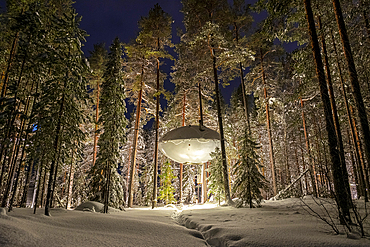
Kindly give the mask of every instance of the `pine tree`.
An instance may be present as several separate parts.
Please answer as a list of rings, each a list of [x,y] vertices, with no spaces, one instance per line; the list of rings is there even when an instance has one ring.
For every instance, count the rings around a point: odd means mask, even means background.
[[[118,208],[124,205],[122,182],[122,177],[118,172],[118,166],[121,161],[120,147],[124,144],[125,140],[126,117],[125,116],[126,109],[125,98],[125,84],[123,80],[123,72],[122,68],[123,62],[122,54],[123,56],[122,45],[117,37],[110,48],[110,52],[108,56],[108,60],[103,77],[101,100],[101,114],[99,122],[102,126],[103,132],[98,140],[99,150],[98,157],[95,165],[92,170],[91,192],[96,196],[100,193],[104,196],[99,200],[104,203],[104,212],[108,213],[108,205]]]
[[[90,65],[92,72],[92,77],[90,81],[90,86],[96,94],[94,98],[95,106],[95,110],[96,110],[94,119],[95,125],[94,137],[93,152],[93,157],[92,166],[94,166],[96,161],[97,149],[98,135],[99,106],[100,96],[100,87],[105,67],[104,68],[107,58],[107,52],[105,48],[105,43],[102,43],[94,45],[94,51],[90,52],[91,54],[89,59]]]
[[[157,190],[157,172],[158,156],[159,126],[160,97],[165,91],[163,88],[163,82],[164,78],[160,71],[160,59],[173,57],[166,51],[165,47],[172,47],[171,38],[171,28],[172,18],[167,13],[163,11],[159,4],[156,4],[149,12],[148,17],[142,17],[139,23],[141,30],[136,41],[145,47],[145,55],[147,58],[154,59],[156,64],[155,72],[156,74],[156,84],[154,96],[156,99],[154,117],[155,115],[155,121],[156,137],[154,153],[154,163],[153,179],[154,183],[153,194],[152,208],[154,208],[156,204]],[[133,203],[133,191],[135,167],[136,158],[133,156],[130,174],[129,193],[128,205],[131,207]],[[139,117],[141,113],[137,112],[137,117]],[[138,119],[135,124],[138,126],[139,119]],[[141,88],[143,88],[143,84],[141,80]],[[139,108],[139,101],[138,103],[138,111],[141,110]],[[140,88],[139,94],[143,91]],[[142,69],[142,75],[143,73],[143,67]],[[135,152],[132,154],[136,155]],[[141,105],[141,98],[140,103]]]

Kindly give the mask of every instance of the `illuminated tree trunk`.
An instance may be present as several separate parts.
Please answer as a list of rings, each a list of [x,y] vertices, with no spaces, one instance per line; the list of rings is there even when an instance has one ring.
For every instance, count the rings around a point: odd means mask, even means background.
[[[54,198],[56,185],[56,181],[59,165],[59,159],[62,148],[60,147],[58,149],[58,154],[56,160],[55,171],[53,175],[52,193],[51,194],[50,207],[54,207]],[[63,136],[63,132],[64,126],[62,126],[60,133],[60,138],[58,139],[62,140]],[[59,146],[61,145],[57,145]]]
[[[93,155],[93,162],[92,167],[96,166],[95,165],[97,153],[97,149],[98,135],[98,128],[99,110],[99,101],[100,87],[99,82],[100,84],[100,78],[99,78],[96,85],[97,87],[96,103],[96,107],[95,124],[94,140]]]
[[[295,154],[296,165],[297,173],[297,177],[300,176],[301,172],[300,171],[299,160],[298,156],[297,145],[293,145],[296,147],[294,148]],[[300,178],[299,183],[299,195],[300,197],[303,193],[303,190],[302,181]],[[296,142],[294,138],[293,142],[296,144]]]
[[[136,162],[137,146],[139,129],[140,119],[141,109],[142,97],[143,87],[143,83],[144,65],[142,66],[141,77],[141,84],[140,89],[138,95],[137,108],[136,112],[135,129],[133,140],[133,146],[131,162],[130,171],[129,194],[128,201],[128,207],[132,207],[133,205],[133,194],[134,182],[135,172]]]
[[[317,128],[317,123],[314,123],[315,127],[314,129],[316,138],[315,139],[315,145],[317,152],[317,158],[318,164],[321,164],[317,167],[318,169],[320,183],[321,188],[322,187],[324,186],[323,173],[324,175],[322,164],[322,159],[320,147],[319,142],[319,138]],[[320,188],[318,185],[317,189],[320,195]]]
[[[365,178],[364,182],[366,182],[364,186],[368,189],[370,187],[369,180],[368,166],[366,166],[366,165],[363,154],[361,142],[358,132],[357,127],[356,119],[354,118],[352,118],[352,123],[354,130],[354,142],[358,143],[357,144],[357,148],[359,153],[359,156],[361,167],[364,172],[364,176]],[[353,113],[353,108],[350,104],[350,108],[352,115]]]
[[[326,147],[323,142],[322,140],[321,125],[322,127],[321,118],[317,117],[315,113],[313,113],[313,117],[316,119],[318,119],[318,121],[314,121],[315,129],[315,133],[317,137],[317,141],[319,141],[322,145],[323,151],[324,167],[322,167],[323,175],[325,175],[325,183],[326,187],[331,194],[333,192],[332,187],[331,180],[332,182],[331,176],[329,172],[328,163]]]
[[[285,123],[284,130],[284,147],[285,159],[286,177],[287,183],[286,183],[288,186],[291,182],[291,175],[290,170],[288,150],[287,129],[287,128]]]
[[[349,151],[352,167],[354,177],[356,186],[356,189],[358,197],[360,197],[366,194],[368,194],[363,190],[364,188],[364,184],[362,179],[361,181],[361,177],[360,173],[359,168],[361,169],[357,162],[359,161],[357,159],[355,163],[355,160],[353,152],[353,146],[351,142],[350,132],[348,128],[347,129],[346,128],[347,132],[348,145],[350,149],[350,151]]]
[[[243,101],[244,107],[244,114],[245,114],[248,131],[248,135],[249,134],[251,133],[250,126],[249,114],[248,110],[248,106],[246,97],[246,93],[244,81],[244,76],[242,63],[240,61],[239,65],[239,69],[241,82]],[[237,25],[235,21],[234,23],[235,35],[237,44],[239,41],[239,30]]]
[[[12,206],[14,202],[20,176],[20,171],[24,158],[26,147],[28,140],[28,134],[26,133],[25,139],[23,145],[22,152],[19,164],[15,176],[16,174],[16,180],[14,186],[12,190],[13,190],[12,196],[9,205],[9,213],[12,209]],[[29,104],[29,97],[28,99],[27,106],[25,112],[27,115],[27,112]],[[23,131],[23,128],[24,124],[23,122],[22,127],[20,133],[24,132]],[[30,129],[30,125],[28,122],[28,125],[26,129],[28,130]],[[26,121],[24,120],[23,120],[24,122]],[[16,165],[16,160],[15,163]]]
[[[26,207],[27,197],[29,187],[30,179],[32,174],[33,166],[33,161],[32,159],[29,163],[27,172],[26,173],[26,180],[23,189],[22,198],[20,204],[21,207]]]
[[[348,120],[350,128],[351,136],[353,141],[353,145],[355,149],[355,155],[358,167],[356,170],[358,171],[359,179],[361,190],[364,194],[360,194],[364,196],[365,196],[365,200],[367,203],[368,199],[368,196],[366,192],[366,188],[368,185],[365,188],[365,181],[362,167],[364,166],[362,163],[363,159],[361,158],[360,157],[360,152],[358,146],[356,142],[355,132],[352,120],[352,114],[349,107],[347,96],[345,88],[344,83],[341,67],[339,62],[339,58],[338,53],[336,47],[336,45],[333,34],[331,31],[331,36],[334,52],[335,52],[337,69],[338,69],[341,86],[341,91],[345,105]]]
[[[46,186],[47,170],[45,166],[43,174],[43,178],[42,189],[40,190],[41,196],[40,202],[40,206],[43,207],[45,203],[44,202],[44,201]]]
[[[300,98],[301,107],[302,111],[302,119],[304,132],[306,148],[308,155],[309,162],[310,174],[312,185],[313,193],[315,197],[318,197],[318,192],[317,187],[318,187],[317,183],[316,170],[315,166],[313,163],[311,155],[311,151],[308,134],[307,132],[305,116],[304,111],[304,104],[302,98]]]
[[[35,185],[36,193],[34,193],[33,200],[31,208],[33,207],[34,208],[33,212],[34,214],[36,213],[36,209],[38,204],[37,201],[38,203],[39,191],[40,193],[41,178],[40,174],[42,174],[42,166],[40,169],[41,163],[39,163],[37,171]]]
[[[20,132],[16,133],[16,137],[14,140],[13,145],[13,149],[9,162],[9,168],[8,179],[4,195],[3,196],[2,207],[6,207],[8,203],[7,203],[9,195],[11,194],[13,182],[15,175],[18,179],[19,171],[20,171],[17,167],[17,161],[21,144],[22,139],[24,138],[22,135],[24,129],[25,123],[25,119],[21,120],[20,128]],[[29,97],[26,104],[26,108],[25,112],[29,111],[28,110],[29,104]],[[22,155],[24,155],[25,142],[23,150]],[[11,210],[11,206],[10,205],[9,211]],[[21,165],[20,163],[19,166]]]
[[[215,86],[216,100],[218,117],[218,121],[220,134],[222,161],[222,168],[224,184],[225,196],[225,200],[227,204],[232,205],[233,203],[231,199],[230,193],[228,168],[226,155],[225,144],[225,140],[223,127],[223,123],[221,109],[219,91],[218,78],[216,64],[216,58],[214,49],[212,47],[211,52],[212,52],[213,64],[214,80]]]
[[[179,202],[182,203],[183,181],[183,165],[184,164],[180,163],[180,189],[179,198]],[[186,102],[186,92],[184,92],[183,102],[182,113],[182,126],[185,126],[185,118]]]
[[[333,4],[339,32],[347,65],[354,99],[357,110],[358,119],[359,119],[364,139],[365,147],[365,152],[367,163],[370,164],[370,132],[366,110],[361,93],[361,90],[355,65],[348,36],[347,33],[345,23],[343,17],[341,8],[339,0],[332,0]]]
[[[106,181],[104,193],[104,207],[103,211],[104,213],[108,213],[108,209],[110,194],[111,175],[112,172],[110,167],[107,163],[105,171],[106,175]]]
[[[261,67],[262,79],[264,87],[264,97],[265,101],[266,115],[267,129],[269,142],[270,160],[271,174],[272,178],[273,190],[274,197],[277,193],[276,172],[275,174],[275,161],[273,149],[272,134],[270,117],[269,104],[266,85],[266,77],[263,64],[263,57],[262,50],[260,50]]]
[[[157,84],[156,109],[156,116],[155,121],[156,119],[155,136],[154,162],[153,181],[153,189],[152,210],[155,206],[156,208],[157,198],[157,193],[158,167],[158,153],[159,133],[159,111],[160,103],[159,84],[159,58],[157,58]],[[158,39],[158,48],[159,46],[159,37]]]
[[[56,167],[55,165],[57,161],[58,149],[58,145],[61,133],[61,123],[64,109],[64,105],[65,95],[63,94],[61,101],[56,130],[55,138],[53,146],[54,146],[54,157],[51,162],[50,169],[48,185],[46,200],[45,209],[45,214],[46,216],[50,216],[49,208],[52,200],[52,196],[54,192],[53,183],[53,176],[56,171]]]
[[[70,209],[71,206],[72,196],[73,181],[74,177],[74,169],[73,165],[74,161],[74,153],[72,150],[72,158],[70,166],[69,175],[67,198],[66,209]]]
[[[331,106],[332,110],[334,125],[338,143],[340,158],[341,163],[340,164],[342,171],[344,182],[344,184],[348,184],[348,186],[346,186],[347,192],[348,196],[349,195],[351,194],[349,185],[348,174],[345,161],[344,149],[343,145],[342,136],[339,123],[337,109],[335,99],[334,92],[332,84],[330,69],[329,65],[329,61],[326,48],[326,43],[324,38],[322,34],[321,36],[322,52],[323,52],[324,58],[324,62],[326,74],[327,83],[329,92]],[[322,30],[321,18],[320,17],[318,18],[319,30]]]
[[[5,128],[6,128],[4,137],[3,141],[3,145],[1,145],[0,158],[2,161],[2,171],[0,177],[0,188],[3,180],[3,176],[6,168],[6,159],[8,146],[10,145],[11,140],[13,140],[13,145],[12,152],[9,156],[8,162],[9,166],[8,170],[12,169],[12,165],[14,154],[17,137],[18,133],[15,133],[11,131],[11,127],[14,126],[15,120],[19,118],[20,114],[17,113],[20,107],[20,101],[18,104],[18,94],[20,90],[20,84],[21,82],[25,64],[27,56],[24,56],[16,85],[16,89],[14,97],[14,101],[13,105],[14,109],[12,109]],[[10,136],[13,135],[12,137]],[[10,139],[8,138],[11,137]]]
[[[303,0],[304,4],[306,13],[306,17],[308,24],[308,28],[315,65],[317,78],[318,78],[321,96],[323,104],[326,124],[326,128],[328,136],[332,170],[334,181],[334,186],[335,190],[336,198],[340,212],[340,216],[344,216],[345,220],[350,220],[349,206],[348,203],[349,195],[348,195],[344,178],[344,174],[342,172],[341,166],[337,166],[340,164],[340,155],[338,151],[338,145],[332,115],[332,111],[330,105],[330,101],[328,93],[320,50],[319,44],[316,31],[310,0]]]
[[[302,143],[302,138],[300,132],[299,134],[299,144],[301,153],[302,167],[302,171],[303,173],[306,169],[304,153],[304,149]],[[304,177],[304,185],[306,194],[308,194],[309,189],[307,176],[305,172]]]

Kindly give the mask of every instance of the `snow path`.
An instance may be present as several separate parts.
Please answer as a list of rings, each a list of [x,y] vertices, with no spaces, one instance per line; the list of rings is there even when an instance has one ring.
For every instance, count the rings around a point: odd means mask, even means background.
[[[195,229],[199,231],[210,246],[334,246],[370,246],[370,240],[365,238],[359,239],[349,239],[346,234],[340,235],[335,235],[331,228],[322,221],[308,214],[302,207],[300,200],[295,198],[278,201],[267,201],[263,203],[261,208],[255,208],[251,209],[247,208],[217,207],[206,209],[196,206],[184,209],[177,219],[179,223],[190,229]],[[367,233],[370,229],[369,224],[367,224]],[[339,225],[340,230],[344,229]]]
[[[197,231],[187,229],[177,224],[171,217],[173,210],[163,209],[149,210],[129,209],[123,212],[107,214],[58,209],[51,209],[51,213],[52,217],[43,216],[43,209],[39,209],[36,215],[32,214],[33,209],[20,209],[16,208],[6,216],[0,215],[0,246],[11,246],[18,247],[25,246],[29,247],[33,246],[37,247],[64,246],[92,247],[93,246],[180,246],[206,246],[205,242]]]

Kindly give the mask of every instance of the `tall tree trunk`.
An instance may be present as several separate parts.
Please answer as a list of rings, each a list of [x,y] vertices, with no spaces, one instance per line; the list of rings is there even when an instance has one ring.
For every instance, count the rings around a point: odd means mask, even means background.
[[[230,193],[229,182],[229,177],[227,160],[226,153],[225,144],[225,140],[223,126],[222,113],[221,111],[219,86],[216,64],[216,57],[214,49],[212,48],[213,65],[214,79],[215,86],[216,100],[218,117],[218,121],[220,134],[221,148],[222,160],[222,164],[223,168],[222,168],[224,184],[225,196],[225,200],[228,205],[232,205],[233,203],[231,199]]]
[[[8,196],[9,195],[13,192],[10,202],[9,209],[9,213],[12,209],[12,205],[14,201],[19,179],[20,174],[20,170],[23,160],[25,152],[26,145],[28,141],[28,133],[26,132],[24,133],[25,137],[22,135],[24,131],[24,127],[26,126],[26,119],[24,118],[21,122],[20,126],[21,126],[19,134],[19,137],[17,141],[17,145],[15,153],[16,153],[15,157],[12,162],[10,166],[17,170],[15,174],[9,174],[8,181],[7,193],[3,196],[6,201]],[[27,97],[26,107],[25,108],[23,114],[28,117],[28,112],[31,104],[30,97]],[[17,161],[18,156],[20,147],[21,146],[21,142],[23,138],[25,139],[24,142],[22,150],[21,158],[19,163],[18,168],[17,168]],[[15,176],[16,176],[15,186],[14,186],[12,190],[13,181]],[[26,130],[30,130],[30,123],[27,124]],[[33,82],[30,91],[32,92],[34,84]],[[30,107],[33,108],[33,105]]]
[[[315,113],[312,114],[314,114],[314,118],[318,120],[319,121],[314,121],[315,126],[316,130],[317,136],[319,139],[323,149],[324,167],[322,168],[324,177],[325,177],[325,182],[327,190],[331,193],[333,192],[332,187],[331,180],[332,182],[331,176],[329,172],[327,154],[326,146],[323,142],[321,130],[322,123],[321,122],[321,118],[317,117]]]
[[[36,176],[35,185],[36,193],[34,193],[31,209],[33,206],[34,210],[34,214],[36,213],[36,209],[38,204],[37,205],[39,195],[41,180],[40,182],[41,177],[40,175],[42,172],[42,166],[40,171],[41,162],[40,164],[39,162]],[[45,167],[44,169],[46,170]]]
[[[320,186],[318,186],[318,192],[320,196],[320,187],[322,188],[324,185],[323,174],[324,174],[322,166],[322,160],[320,147],[319,142],[319,136],[317,128],[317,124],[314,120],[315,123],[313,124],[315,125],[314,132],[316,137],[315,140],[315,145],[317,152],[317,158],[318,164],[321,164],[318,166],[318,170],[320,182]]]
[[[12,45],[11,52],[10,50],[9,58],[7,62],[7,67],[3,80],[1,90],[1,98],[4,98],[6,94],[7,84],[9,78],[9,74],[16,51],[16,47],[18,43],[19,36],[19,32],[16,32]]]
[[[8,204],[9,194],[11,192],[13,181],[15,175],[16,167],[17,162],[16,161],[18,157],[20,141],[22,136],[21,137],[21,133],[17,133],[13,145],[13,149],[12,153],[9,158],[9,171],[6,185],[4,195],[3,195],[1,207],[7,207]]]
[[[54,171],[53,178],[52,192],[51,194],[50,207],[54,207],[54,197],[56,185],[56,180],[58,172],[59,164],[59,160],[61,151],[62,151],[61,145],[58,144],[58,154],[56,158],[55,173]],[[59,139],[60,139],[60,143],[63,138],[63,134],[64,126],[62,126],[61,129],[60,134],[61,132]]]
[[[354,128],[352,120],[352,114],[350,110],[343,78],[341,67],[339,61],[339,56],[336,47],[336,45],[333,33],[331,32],[331,36],[334,52],[335,52],[337,69],[338,69],[341,86],[341,91],[344,101],[348,120],[351,132],[351,136],[354,143],[355,152],[355,156],[357,161],[357,163],[359,166],[357,170],[359,172],[360,182],[361,187],[363,192],[366,192],[365,183],[364,180],[364,176],[361,163],[362,163],[362,159],[360,159],[360,156],[358,147],[355,140],[356,140]],[[366,203],[368,201],[368,197],[367,193],[363,194],[365,198]]]
[[[12,211],[12,207],[17,194],[17,191],[19,179],[21,174],[20,173],[21,168],[22,166],[22,162],[20,162],[20,164],[18,166],[16,173],[16,179],[14,183],[14,185],[12,191],[12,196],[10,200],[9,205],[8,212],[11,212]],[[22,155],[23,157],[23,154]]]
[[[12,209],[12,206],[14,202],[16,191],[17,191],[18,183],[20,175],[20,169],[22,165],[24,157],[26,146],[28,142],[28,134],[26,133],[25,141],[24,142],[21,157],[16,174],[16,179],[13,191],[12,197],[10,201],[9,208],[9,213]],[[27,131],[30,127],[30,124],[28,124],[27,129]],[[23,128],[22,126],[21,133],[23,132]]]
[[[357,146],[359,154],[360,163],[363,171],[364,171],[364,176],[365,178],[364,183],[365,181],[365,186],[367,189],[370,188],[369,177],[368,166],[366,166],[366,165],[363,154],[362,147],[357,127],[356,119],[354,118],[352,118],[352,123],[354,130],[354,140],[357,144]],[[350,108],[352,114],[353,112],[353,108],[350,104]]]
[[[98,128],[99,110],[99,99],[100,87],[99,82],[100,84],[100,78],[99,78],[96,85],[97,87],[96,103],[96,107],[95,124],[94,139],[93,156],[93,162],[92,166],[95,166],[96,158],[97,154],[97,150],[98,134]]]
[[[107,163],[106,168],[106,172],[105,170],[106,176],[106,180],[104,198],[104,208],[103,212],[106,213],[108,213],[108,209],[110,193],[110,186],[111,180],[110,182],[111,174],[111,168]]]
[[[46,186],[47,170],[45,166],[44,168],[43,175],[42,179],[43,177],[42,189],[40,191],[41,194],[40,205],[42,208],[45,204],[44,201]]]
[[[20,205],[22,207],[26,207],[27,198],[29,186],[30,180],[32,175],[32,171],[34,166],[33,160],[32,159],[29,163],[27,172],[26,173],[26,179],[25,183],[23,187],[23,191],[21,200]]]
[[[141,84],[140,89],[138,95],[138,99],[136,112],[135,129],[133,140],[133,146],[131,162],[130,173],[129,191],[128,194],[129,194],[128,201],[128,207],[132,207],[133,205],[133,195],[134,181],[136,164],[137,144],[138,140],[139,128],[140,121],[141,107],[142,99],[143,85],[144,65],[142,66],[141,77]]]
[[[53,185],[53,176],[56,171],[55,167],[56,161],[57,163],[58,147],[59,140],[61,133],[61,124],[64,108],[65,95],[64,92],[61,101],[60,108],[58,116],[58,120],[56,128],[55,138],[53,146],[54,146],[54,157],[51,162],[49,177],[47,193],[46,199],[45,210],[45,214],[46,216],[50,216],[49,208],[52,200],[52,196],[54,192]],[[66,89],[65,88],[66,84],[64,87],[64,91]]]
[[[243,67],[241,62],[239,62],[239,68],[241,83],[242,93],[244,109],[244,113],[246,118],[246,121],[248,132],[249,135],[251,133],[250,126],[249,114],[248,110],[248,106],[246,96],[246,92],[245,88],[244,79]],[[239,29],[236,22],[234,22],[234,27],[235,33],[236,41],[237,45],[239,41]]]
[[[70,209],[71,206],[72,196],[73,181],[74,177],[74,169],[73,165],[74,161],[74,153],[72,150],[72,158],[70,168],[69,175],[68,188],[67,201],[66,205],[66,209]]]
[[[248,102],[247,104],[246,91],[244,81],[244,76],[242,64],[243,63],[239,63],[239,67],[241,80],[241,84],[243,99],[244,111],[245,117],[246,115],[246,120],[248,132],[249,136],[251,133],[250,122],[249,115]]]
[[[362,180],[361,179],[358,163],[355,162],[355,159],[353,153],[353,145],[351,145],[351,141],[350,132],[348,128],[346,128],[347,132],[348,145],[350,150],[349,151],[352,167],[352,169],[356,186],[356,189],[358,197],[359,198],[364,195],[366,194],[364,190],[364,184]]]
[[[180,188],[179,199],[180,203],[182,203],[183,191],[183,165],[184,164],[180,163]],[[182,126],[185,126],[185,118],[186,102],[186,92],[185,90],[183,99],[182,116]]]
[[[291,182],[291,176],[289,162],[288,147],[287,128],[285,123],[284,126],[284,149],[285,161],[286,177],[287,183],[285,184],[289,185]]]
[[[354,97],[355,103],[357,110],[358,118],[359,118],[365,145],[365,152],[367,163],[370,164],[370,132],[366,110],[361,93],[360,85],[358,80],[358,76],[352,53],[350,44],[345,25],[339,0],[332,0],[335,14],[338,26],[338,28],[341,39],[349,73],[350,83],[351,81],[352,92]]]
[[[308,154],[310,175],[312,184],[313,193],[315,197],[318,197],[318,192],[317,187],[318,187],[317,183],[316,170],[313,160],[312,161],[311,151],[308,134],[307,132],[305,116],[304,111],[304,104],[302,98],[300,98],[301,107],[302,111],[302,119],[304,132],[306,148]]]
[[[203,122],[203,113],[202,100],[201,85],[199,81],[198,86],[199,102],[199,114],[200,118],[199,123],[200,128],[204,125]]]
[[[346,220],[350,220],[350,217],[348,201],[349,196],[347,192],[345,181],[343,178],[344,175],[341,168],[338,164],[340,164],[340,156],[338,150],[338,145],[333,121],[331,108],[330,105],[330,101],[328,93],[320,50],[319,44],[316,31],[310,0],[303,0],[304,4],[306,13],[306,19],[307,19],[312,49],[315,65],[316,70],[316,74],[319,83],[321,96],[323,104],[326,124],[326,128],[328,136],[332,170],[333,175],[336,198],[340,212],[340,216],[343,216]]]
[[[152,210],[155,206],[156,208],[157,200],[157,190],[158,170],[158,153],[159,133],[159,110],[160,104],[159,83],[159,72],[160,74],[159,67],[159,58],[157,58],[157,79],[156,77],[157,84],[156,93],[157,91],[156,102],[156,116],[155,121],[156,119],[155,132],[155,142],[154,157],[154,161],[153,182],[153,192],[152,197],[153,195],[152,202]],[[159,37],[158,39],[158,48],[159,46]]]
[[[7,149],[10,144],[11,140],[10,139],[8,140],[11,134],[11,127],[14,126],[14,123],[17,118],[19,118],[20,113],[19,115],[17,112],[20,107],[21,102],[17,103],[18,93],[20,91],[19,87],[22,79],[22,75],[24,70],[24,66],[26,61],[26,56],[24,56],[16,85],[16,89],[15,91],[13,107],[14,107],[11,111],[10,115],[8,118],[7,125],[3,141],[3,145],[1,145],[0,150],[1,148],[0,155],[0,160],[2,160],[2,170],[0,178],[0,187],[3,180],[3,176],[5,171],[6,166],[5,162]],[[15,149],[16,142],[16,138],[13,136],[12,140],[14,141],[12,151],[12,155],[9,155],[9,157],[13,157]],[[12,160],[10,158],[8,163],[9,165],[9,171],[13,165],[11,164]],[[27,81],[26,86],[27,88],[27,85],[28,81]]]
[[[344,151],[342,136],[339,122],[336,104],[335,99],[334,92],[332,84],[331,75],[329,64],[329,61],[326,48],[326,44],[325,39],[323,35],[321,35],[322,50],[324,57],[324,65],[326,73],[326,76],[329,93],[331,106],[332,110],[334,125],[338,143],[340,158],[341,163],[340,164],[342,171],[344,182],[347,186],[346,187],[349,198],[350,201],[350,198],[351,193],[350,190],[348,176],[348,172],[346,166]],[[320,17],[318,18],[319,30],[322,30],[321,18]]]
[[[306,165],[305,158],[304,153],[305,155],[304,149],[302,143],[302,138],[300,133],[299,136],[299,144],[301,153],[302,167],[302,171],[303,173],[306,169]],[[309,186],[307,177],[307,173],[305,173],[303,177],[304,177],[304,184],[305,190],[305,194],[308,194],[309,190]]]
[[[275,161],[273,149],[272,133],[271,126],[270,116],[269,105],[269,101],[267,93],[267,88],[266,77],[263,64],[263,58],[262,49],[260,49],[261,69],[263,85],[264,85],[264,97],[265,101],[266,115],[267,129],[269,142],[270,160],[271,174],[272,178],[273,192],[274,197],[277,193],[277,185],[276,178],[275,165]]]
[[[297,177],[299,177],[301,173],[299,164],[299,160],[298,155],[297,146],[295,138],[294,137],[293,141],[295,145],[294,146],[296,165],[297,173]],[[300,197],[303,193],[303,190],[302,181],[300,178],[299,183],[299,195]]]

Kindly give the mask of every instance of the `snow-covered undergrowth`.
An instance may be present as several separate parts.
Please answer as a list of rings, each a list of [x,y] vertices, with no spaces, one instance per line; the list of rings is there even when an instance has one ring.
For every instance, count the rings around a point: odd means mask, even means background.
[[[104,211],[104,204],[94,201],[89,201],[85,202],[76,207],[75,210],[80,211],[98,212],[103,213]],[[114,208],[108,207],[108,213],[116,212],[120,212],[120,210]]]
[[[43,209],[38,209],[35,216],[32,209],[15,208],[14,211],[4,214],[0,214],[0,246],[83,246],[174,246],[178,247],[217,246],[370,246],[370,240],[366,238],[358,239],[349,239],[346,234],[335,235],[329,226],[322,221],[308,214],[304,209],[299,199],[287,199],[276,201],[267,201],[263,203],[261,208],[244,208],[220,207],[214,204],[210,204],[178,207],[174,205],[159,207],[153,210],[147,207],[130,208],[125,211],[112,211],[108,214],[98,213],[101,204],[91,203],[85,204],[78,210],[51,209],[51,217],[43,216]],[[365,224],[367,232],[370,232],[369,224]],[[315,206],[308,197],[307,202]]]

